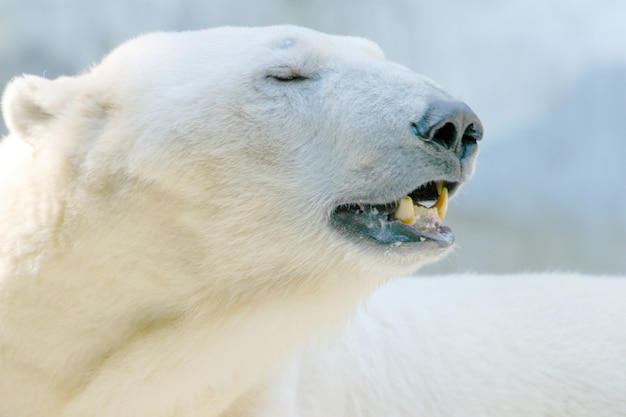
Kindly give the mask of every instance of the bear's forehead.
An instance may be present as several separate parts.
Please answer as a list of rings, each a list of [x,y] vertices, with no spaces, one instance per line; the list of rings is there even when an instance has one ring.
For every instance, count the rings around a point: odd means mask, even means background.
[[[305,28],[289,26],[283,26],[284,30],[280,32],[272,31],[268,31],[268,35],[273,39],[267,43],[271,49],[286,50],[296,49],[302,47],[312,49],[317,49],[326,52],[335,52],[342,55],[351,54],[364,54],[376,59],[385,59],[384,54],[381,48],[375,43],[367,39],[354,36],[329,35]],[[270,29],[270,27],[262,29]]]
[[[317,55],[330,59],[338,57],[348,59],[352,56],[380,60],[385,58],[381,49],[376,43],[360,37],[331,35],[300,27],[284,25],[282,26],[252,27],[222,27],[193,32],[162,32],[143,35],[117,48],[102,62],[117,61],[128,63],[135,61],[137,66],[151,62],[157,65],[159,61],[183,60],[187,63],[191,63],[194,57],[198,60],[220,57],[239,58],[238,60],[252,59],[269,54],[277,57],[293,55]]]

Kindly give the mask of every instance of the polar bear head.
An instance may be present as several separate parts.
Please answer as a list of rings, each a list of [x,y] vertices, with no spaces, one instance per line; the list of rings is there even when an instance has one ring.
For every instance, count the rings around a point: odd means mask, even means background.
[[[321,276],[376,275],[385,278],[412,271],[446,253],[454,241],[451,229],[441,224],[431,209],[413,207],[413,203],[437,200],[444,187],[451,195],[472,175],[477,143],[483,132],[479,121],[466,105],[454,100],[432,81],[386,59],[377,45],[361,38],[325,35],[302,27],[283,26],[263,28],[221,28],[196,32],[149,34],[131,41],[114,50],[103,62],[81,75],[50,80],[32,76],[15,78],[4,93],[3,110],[10,134],[5,143],[21,141],[31,164],[19,174],[54,188],[59,223],[39,225],[39,231],[48,230],[46,252],[58,257],[96,258],[102,267],[128,271],[134,268],[157,269],[154,273],[185,276],[196,290],[207,282],[218,282],[211,290],[230,288],[229,294],[272,287],[318,285]],[[411,197],[410,214],[397,215],[398,206]]]

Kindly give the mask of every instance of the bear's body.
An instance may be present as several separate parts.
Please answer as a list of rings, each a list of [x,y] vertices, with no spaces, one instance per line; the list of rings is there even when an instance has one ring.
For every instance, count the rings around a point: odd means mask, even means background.
[[[431,197],[436,185],[453,191],[471,176],[480,126],[472,113],[427,79],[386,60],[377,46],[363,39],[331,36],[287,26],[255,29],[223,28],[198,32],[150,34],[115,49],[100,65],[81,75],[50,80],[29,76],[13,79],[3,96],[3,112],[10,132],[0,147],[0,417],[369,415],[396,409],[398,415],[455,415],[459,409],[485,416],[506,398],[512,410],[522,410],[528,396],[536,392],[532,373],[512,388],[527,383],[530,390],[517,399],[501,394],[469,398],[498,371],[497,366],[474,356],[476,337],[458,338],[459,348],[443,355],[450,363],[433,364],[436,350],[456,347],[457,331],[488,323],[483,309],[458,310],[462,321],[450,324],[453,310],[442,299],[455,286],[430,282],[391,284],[376,300],[391,292],[405,298],[412,285],[434,287],[403,307],[373,308],[371,325],[366,313],[359,313],[358,335],[346,331],[333,348],[314,353],[318,342],[335,333],[377,286],[444,255],[454,240],[447,226],[422,231],[377,213],[405,195]],[[608,415],[626,402],[613,383],[624,382],[624,361],[603,362],[599,355],[588,380],[581,376],[581,399],[602,376],[608,385],[600,397]],[[623,286],[619,280],[603,286],[610,308],[600,307],[589,323],[623,323],[617,298]],[[588,325],[605,331],[592,339],[610,356],[626,345],[623,336],[607,327]],[[368,347],[368,338],[386,334],[369,331],[379,319],[403,343]],[[469,280],[484,288],[469,300],[475,307],[499,298],[489,281]],[[463,127],[451,136],[430,135],[424,127],[440,120]],[[521,326],[532,325],[550,312],[525,309],[525,298],[520,298]],[[561,319],[545,327],[556,334],[584,336],[585,327],[562,327]],[[530,361],[542,355],[542,332],[533,327]],[[523,359],[506,362],[510,344],[502,343],[501,361],[516,370]],[[584,350],[565,357],[585,362],[596,346]],[[463,374],[463,387],[450,386],[451,376]],[[484,374],[466,364],[475,362],[491,368]],[[524,281],[511,281],[510,297]],[[367,352],[383,354],[379,366]],[[463,117],[447,119],[450,107]],[[587,281],[572,279],[584,293]],[[423,364],[413,352],[431,355]],[[578,304],[564,303],[576,316]],[[574,388],[554,404],[570,399]],[[422,325],[429,330],[426,338],[419,336]]]
[[[626,336],[619,330],[625,326],[624,305],[626,283],[623,277],[591,277],[572,274],[521,274],[506,276],[469,275],[407,278],[394,280],[376,292],[341,334],[321,347],[317,346],[295,364],[288,385],[297,392],[298,411],[283,414],[306,417],[319,416],[357,416],[526,417],[532,416],[577,417],[592,416],[613,417],[625,415],[626,409]]]

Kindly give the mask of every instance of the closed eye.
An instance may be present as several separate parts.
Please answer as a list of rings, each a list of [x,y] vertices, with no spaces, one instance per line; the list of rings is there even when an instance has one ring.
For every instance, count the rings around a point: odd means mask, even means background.
[[[297,73],[289,73],[287,74],[276,74],[268,75],[268,77],[281,82],[302,81],[307,79],[308,78]]]
[[[275,80],[281,82],[287,82],[302,81],[310,78],[305,76],[293,66],[285,65],[286,66],[281,66],[270,69],[267,73],[267,78]]]

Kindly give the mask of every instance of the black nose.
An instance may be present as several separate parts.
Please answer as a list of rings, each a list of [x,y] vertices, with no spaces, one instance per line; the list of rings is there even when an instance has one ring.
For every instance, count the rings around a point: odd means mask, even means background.
[[[456,153],[462,158],[476,148],[477,142],[482,138],[483,132],[483,128],[481,122],[475,114],[465,103],[458,101],[436,101],[430,105],[423,117],[419,121],[409,124],[414,135],[427,142],[434,142]]]

